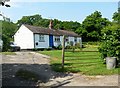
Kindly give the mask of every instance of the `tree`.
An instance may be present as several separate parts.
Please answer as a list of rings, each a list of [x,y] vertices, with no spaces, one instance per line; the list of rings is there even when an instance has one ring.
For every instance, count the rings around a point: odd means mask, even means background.
[[[75,31],[76,29],[80,27],[80,23],[76,21],[77,22],[69,21],[63,21],[62,24],[62,26],[60,26],[67,30]]]
[[[23,24],[27,24],[32,25],[37,24],[37,22],[38,22],[42,19],[41,15],[37,14],[36,15],[28,16],[23,16],[22,19],[18,20],[17,24],[21,24],[19,25]]]
[[[18,20],[17,24],[21,24],[19,25],[23,24],[27,24],[35,26],[46,27],[48,27],[51,19],[46,19],[41,17],[41,15],[37,14],[36,15],[28,16],[23,16],[22,19]],[[70,30],[75,31],[80,25],[80,23],[79,22],[67,21],[63,21],[63,22],[57,19],[53,19],[52,22],[53,20],[53,29],[59,29]]]
[[[120,7],[118,7],[118,12],[116,12],[114,13],[112,18],[114,23],[115,22],[116,22],[120,24]]]
[[[101,52],[101,56],[104,60],[104,58],[109,56],[110,57],[116,57],[120,58],[120,26],[117,24],[112,24],[114,25],[110,25],[106,27],[102,30],[102,34],[103,36],[102,37],[101,44],[99,48],[100,54]]]
[[[95,11],[95,12],[85,18],[85,19],[82,23],[80,27],[76,30],[76,34],[78,31],[80,35],[80,32],[84,38],[82,39],[85,41],[99,41],[101,36],[101,31],[103,28],[104,27],[110,24],[110,21],[108,19],[104,18],[102,18],[102,16],[101,12]]]
[[[3,51],[8,51],[10,48],[10,41],[13,41],[13,38],[12,38],[17,29],[16,23],[15,25],[13,22],[9,22],[3,21],[2,24],[2,33],[3,47]]]

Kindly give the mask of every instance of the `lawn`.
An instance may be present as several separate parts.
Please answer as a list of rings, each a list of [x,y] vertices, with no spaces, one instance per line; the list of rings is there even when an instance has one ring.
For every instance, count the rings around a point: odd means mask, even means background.
[[[96,47],[92,48],[91,47],[89,48],[85,48],[80,52],[65,52],[65,61],[64,70],[61,67],[61,63],[62,61],[61,52],[62,54],[61,50],[57,50],[45,51],[39,51],[39,53],[45,54],[51,56],[51,63],[50,61],[53,70],[57,71],[58,72],[65,71],[63,72],[72,72],[77,73],[75,72],[87,75],[105,75],[118,74],[118,69],[120,69],[120,68],[117,68],[112,70],[108,70],[106,69],[106,65],[104,64],[103,63],[102,59],[100,58],[100,54],[101,53],[97,52],[97,49]],[[96,52],[85,52],[87,51],[96,51]]]
[[[0,52],[1,54],[8,55],[16,55],[16,53],[14,52]]]

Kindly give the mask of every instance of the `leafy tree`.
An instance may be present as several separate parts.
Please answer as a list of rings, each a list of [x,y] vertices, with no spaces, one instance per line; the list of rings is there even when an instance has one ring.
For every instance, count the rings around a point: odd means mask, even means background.
[[[42,19],[41,15],[37,14],[36,15],[30,16],[23,16],[22,19],[18,20],[17,24],[21,24],[19,25],[24,24],[26,24],[33,25],[37,23],[38,22],[40,22],[38,21]]]
[[[120,24],[120,8],[118,8],[118,12],[116,12],[114,13],[112,18],[114,23],[115,22],[116,22]]]
[[[110,25],[106,27],[102,30],[103,37],[102,38],[101,44],[99,50],[101,54],[101,57],[104,58],[109,56],[112,57],[110,56],[115,57],[116,57],[120,58],[120,26],[117,24],[112,24],[114,25]]]
[[[53,22],[53,28],[56,29],[60,29],[61,27],[61,21],[57,20],[59,19],[54,19]]]
[[[95,12],[85,18],[85,19],[82,23],[80,27],[76,30],[76,34],[78,31],[78,34],[81,34],[83,38],[84,41],[96,41],[100,40],[101,35],[101,31],[103,28],[104,27],[110,24],[110,21],[108,19],[104,18],[102,18],[101,12],[95,11]]]
[[[40,20],[32,25],[34,25],[34,26],[47,27],[49,26],[49,21],[51,20],[46,19],[42,19]]]
[[[2,33],[3,47],[3,51],[8,51],[10,48],[10,41],[13,41],[13,38],[12,38],[17,29],[17,28],[16,24],[15,24],[11,22],[9,22],[3,21],[2,24]]]
[[[47,27],[49,26],[50,19],[46,19],[41,17],[41,15],[35,14],[37,15],[27,16],[23,16],[22,19],[18,20],[17,24],[21,24],[19,25],[23,24],[27,24],[36,26]],[[53,28],[56,29],[60,29],[71,30],[75,31],[80,25],[80,23],[79,22],[67,21],[62,21],[64,22],[57,20],[59,19],[54,19],[52,20],[53,22]]]
[[[63,21],[62,23],[62,27],[67,30],[70,30],[75,31],[78,27],[79,29],[80,24],[80,22],[79,24],[76,20],[76,22],[70,21]]]

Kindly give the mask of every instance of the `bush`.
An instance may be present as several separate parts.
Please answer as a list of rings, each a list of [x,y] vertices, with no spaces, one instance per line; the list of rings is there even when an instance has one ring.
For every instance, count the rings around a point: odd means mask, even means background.
[[[80,49],[81,47],[80,48],[80,43],[76,43],[75,45],[75,49]]]
[[[68,45],[64,48],[67,49],[71,49],[73,48],[69,45]]]
[[[61,50],[62,49],[62,45],[61,44],[57,46],[54,46],[51,48]]]
[[[101,44],[99,48],[99,52],[101,53],[101,56],[103,59],[107,57],[115,57],[120,58],[120,30],[117,26],[116,28],[112,27],[108,27],[106,28],[102,31],[102,33],[103,35]]]
[[[99,42],[83,42],[83,44],[88,45],[99,45],[101,43]]]
[[[59,50],[63,49],[62,48],[62,45],[60,45],[56,48]]]

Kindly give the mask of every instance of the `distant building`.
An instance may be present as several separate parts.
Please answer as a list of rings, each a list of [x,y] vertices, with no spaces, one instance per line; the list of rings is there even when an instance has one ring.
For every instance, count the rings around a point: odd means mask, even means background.
[[[62,45],[63,39],[63,35],[66,36],[65,42],[65,46],[66,46],[71,43],[73,44],[71,45],[75,45],[76,43],[80,43],[80,44],[82,43],[82,39],[81,36],[80,36],[72,31],[62,30],[56,30],[51,28],[52,26],[50,21],[50,23],[49,28],[45,28],[33,26],[29,25],[23,24],[15,34],[14,37],[14,41],[16,45],[17,43],[18,47],[19,45],[21,49],[32,49],[37,48],[35,49],[46,48],[51,48],[56,47],[60,45]]]

